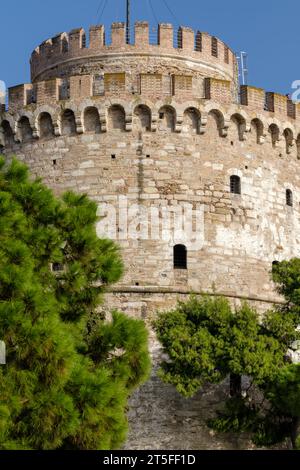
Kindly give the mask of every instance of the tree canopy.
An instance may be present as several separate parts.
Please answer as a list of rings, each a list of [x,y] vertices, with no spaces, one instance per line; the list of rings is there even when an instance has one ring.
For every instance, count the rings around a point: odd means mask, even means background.
[[[193,296],[186,302],[179,302],[176,308],[168,312],[162,312],[154,322],[154,327],[168,359],[161,362],[160,376],[165,382],[173,384],[184,397],[191,397],[206,383],[219,383],[229,376],[231,398],[225,402],[225,407],[218,411],[217,417],[209,422],[210,426],[219,431],[251,432],[255,443],[259,445],[271,445],[281,441],[286,437],[290,437],[294,448],[300,445],[300,364],[291,364],[290,347],[299,340],[300,276],[300,263],[298,259],[274,265],[273,276],[279,293],[285,296],[286,302],[282,305],[276,305],[272,310],[260,315],[251,307],[245,303],[233,310],[228,300],[222,297],[204,295],[200,297]],[[246,376],[250,382],[246,390],[242,390],[241,376]],[[257,398],[258,394],[262,395],[261,399]]]
[[[128,399],[134,388],[147,378],[150,365],[147,344],[147,331],[142,321],[132,319],[114,310],[109,318],[98,308],[107,287],[120,279],[123,267],[118,247],[110,240],[98,238],[96,234],[97,205],[85,196],[68,192],[59,199],[38,180],[30,179],[27,168],[15,160],[7,167],[1,158],[0,163],[0,339],[6,342],[7,364],[0,366],[0,449],[112,449],[118,447],[125,438],[127,430],[126,408]]]

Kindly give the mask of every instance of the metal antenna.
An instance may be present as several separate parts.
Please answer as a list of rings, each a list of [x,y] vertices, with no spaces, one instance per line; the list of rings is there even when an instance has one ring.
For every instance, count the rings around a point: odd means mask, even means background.
[[[126,0],[126,43],[129,44],[130,42],[130,0]]]
[[[246,52],[242,51],[241,51],[237,58],[239,65],[239,76],[241,80],[242,85],[247,85],[248,81],[248,68],[247,63],[248,55]]]

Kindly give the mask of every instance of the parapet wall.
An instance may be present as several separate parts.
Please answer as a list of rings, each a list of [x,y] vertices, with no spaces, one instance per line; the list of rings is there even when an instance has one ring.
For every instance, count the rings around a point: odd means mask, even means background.
[[[100,109],[109,99],[122,104],[132,102],[148,104],[150,108],[154,108],[154,103],[159,102],[161,106],[165,103],[170,104],[172,100],[181,105],[194,101],[193,107],[199,108],[199,104],[213,103],[216,108],[232,105],[237,105],[247,113],[254,118],[254,114],[261,120],[268,120],[281,127],[296,128],[300,127],[300,104],[293,103],[288,96],[282,95],[272,92],[266,92],[262,89],[250,86],[241,86],[239,103],[232,98],[232,85],[230,81],[208,77],[204,79],[204,86],[197,90],[198,81],[190,76],[175,76],[173,90],[169,95],[158,89],[157,85],[162,76],[156,76],[159,80],[156,82],[157,88],[144,88],[140,82],[138,92],[133,95],[126,83],[127,79],[124,71],[123,77],[124,83],[117,89],[105,91],[104,84],[102,93],[95,94],[95,80],[93,76],[87,75],[71,76],[67,86],[68,91],[67,95],[62,93],[66,87],[64,79],[56,78],[38,82],[34,84],[25,84],[9,88],[9,106],[7,111],[3,108],[2,113],[3,119],[13,115],[17,123],[24,113],[36,114],[36,109],[42,106],[60,106],[64,109],[69,106],[72,110],[72,103],[79,109],[82,102],[89,102],[89,105],[94,105]],[[190,82],[182,85],[181,78],[189,78]],[[105,73],[102,81],[105,82]],[[113,74],[108,74],[110,78]],[[178,77],[178,86],[176,81]]]
[[[109,42],[106,38],[104,25],[90,26],[89,41],[83,28],[74,29],[68,33],[62,33],[45,41],[35,49],[31,57],[31,74],[32,82],[42,79],[44,74],[54,67],[65,62],[84,58],[102,56],[113,53],[132,54],[146,53],[152,55],[168,54],[180,58],[189,58],[195,61],[208,62],[226,71],[229,76],[236,79],[236,59],[233,51],[219,39],[204,32],[194,32],[191,28],[181,27],[175,32],[171,24],[159,24],[154,41],[152,32],[149,35],[149,26],[147,22],[136,22],[134,33],[134,44],[126,44],[126,28],[124,23],[113,23],[111,27],[111,37]]]

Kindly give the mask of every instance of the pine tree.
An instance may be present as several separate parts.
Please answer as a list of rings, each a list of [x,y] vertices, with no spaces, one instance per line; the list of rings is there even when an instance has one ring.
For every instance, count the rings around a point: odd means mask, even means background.
[[[230,376],[230,394],[232,398],[225,403],[225,408],[208,424],[218,431],[250,432],[256,445],[272,445],[290,437],[293,448],[300,448],[300,364],[290,364],[290,346],[300,346],[300,259],[291,259],[274,265],[272,275],[278,291],[286,300],[282,306],[277,305],[260,318],[254,309],[245,304],[234,312],[225,298],[204,296],[200,298],[193,297],[187,302],[181,303],[172,311],[160,314],[154,324],[158,336],[168,357],[161,365],[160,375],[164,381],[173,384],[182,395],[188,397],[193,395],[205,383],[218,383]],[[250,380],[263,395],[263,401],[250,401],[247,392],[242,395],[241,376],[247,376]]]
[[[15,160],[6,168],[2,158],[0,164],[0,339],[6,342],[7,364],[0,366],[0,449],[116,449],[125,439],[127,430],[126,405],[132,390],[147,378],[150,366],[147,345],[147,333],[143,322],[131,319],[119,312],[113,312],[109,320],[97,309],[106,288],[112,283],[118,281],[122,273],[122,264],[118,247],[111,240],[98,239],[95,228],[97,206],[84,195],[65,194],[62,199],[56,198],[39,180],[31,181],[25,166]]]

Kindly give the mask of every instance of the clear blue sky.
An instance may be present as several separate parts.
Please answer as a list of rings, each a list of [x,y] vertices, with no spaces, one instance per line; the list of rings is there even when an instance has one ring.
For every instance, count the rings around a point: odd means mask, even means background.
[[[167,0],[179,23],[216,35],[236,51],[247,51],[249,58],[249,84],[282,93],[289,92],[292,81],[300,79],[300,29],[299,25],[300,13],[300,0],[253,0],[249,1],[227,0],[202,1],[198,0]],[[32,51],[39,43],[57,33],[81,26],[87,29],[90,24],[103,23],[107,26],[114,21],[123,21],[125,14],[125,0],[108,0],[100,22],[99,15],[106,0],[53,0],[49,1],[35,0],[18,0],[10,1],[4,0],[0,6],[1,29],[0,50],[0,79],[10,86],[29,81],[29,58]],[[131,0],[132,4],[133,20],[148,20],[153,26],[156,22],[149,6],[149,0]],[[172,23],[176,21],[162,0],[151,0],[157,21]]]

